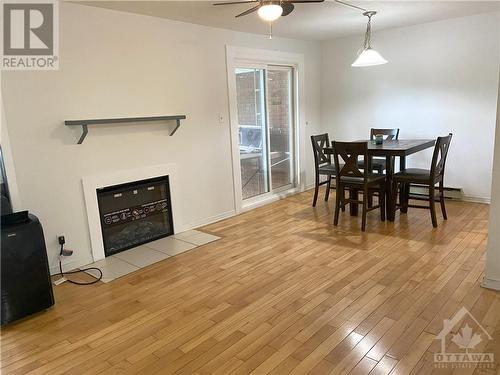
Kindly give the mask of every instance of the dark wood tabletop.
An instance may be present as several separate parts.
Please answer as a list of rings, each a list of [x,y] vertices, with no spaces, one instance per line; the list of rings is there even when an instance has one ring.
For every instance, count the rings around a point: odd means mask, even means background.
[[[361,142],[366,141],[368,145],[369,154],[373,156],[406,156],[434,146],[436,141],[433,139],[413,139],[409,140],[395,140],[385,141],[380,145],[376,145],[374,140],[358,140],[355,142]],[[333,153],[333,149],[330,147],[324,149],[328,153]]]

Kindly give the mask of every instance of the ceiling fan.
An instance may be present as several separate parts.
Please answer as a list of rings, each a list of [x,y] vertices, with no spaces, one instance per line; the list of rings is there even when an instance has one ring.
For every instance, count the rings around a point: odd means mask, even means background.
[[[215,3],[212,5],[224,5],[247,4],[256,3],[255,6],[235,16],[236,17],[241,17],[252,13],[258,11],[259,16],[263,19],[271,22],[277,19],[281,16],[288,16],[294,9],[294,3],[320,3],[325,0],[247,0],[245,1],[223,2]]]

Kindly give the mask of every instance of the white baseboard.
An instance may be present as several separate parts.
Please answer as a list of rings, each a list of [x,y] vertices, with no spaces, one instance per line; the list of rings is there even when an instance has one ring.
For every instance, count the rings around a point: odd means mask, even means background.
[[[297,194],[306,190],[308,188],[304,188],[296,187],[298,188],[293,188],[276,194],[266,198],[247,204],[242,207],[242,212],[244,212],[263,206],[277,201],[290,196]]]
[[[182,230],[183,231],[185,231],[197,228],[217,222],[234,216],[236,215],[236,211],[234,210],[230,210],[217,215],[215,215],[211,217],[202,219],[188,224],[184,224]]]
[[[466,202],[477,203],[490,204],[491,202],[491,198],[482,197],[468,196],[463,196],[461,200]]]
[[[489,289],[500,291],[500,280],[489,279],[489,278],[484,277],[481,284],[482,287]]]
[[[315,187],[315,183],[311,183],[311,184],[305,186],[304,191],[306,191],[314,188]]]

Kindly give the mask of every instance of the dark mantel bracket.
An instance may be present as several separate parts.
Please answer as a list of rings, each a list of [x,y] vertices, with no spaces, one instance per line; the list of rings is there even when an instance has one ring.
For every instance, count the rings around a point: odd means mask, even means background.
[[[116,118],[110,119],[99,119],[77,120],[66,120],[65,123],[66,126],[82,126],[82,134],[80,138],[77,143],[82,144],[84,140],[88,133],[88,125],[108,124],[121,123],[137,123],[141,122],[164,121],[176,121],[176,126],[169,135],[171,136],[175,133],[180,126],[180,120],[186,119],[186,115],[177,115],[173,116],[165,116],[143,117]]]

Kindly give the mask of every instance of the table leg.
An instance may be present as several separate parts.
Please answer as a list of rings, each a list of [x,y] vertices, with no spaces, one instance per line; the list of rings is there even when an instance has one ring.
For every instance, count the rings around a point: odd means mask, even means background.
[[[400,202],[400,212],[403,213],[407,213],[406,200],[406,198],[409,193],[409,185],[407,184],[402,184],[400,188],[400,194],[399,198]],[[406,157],[404,156],[400,156],[400,171],[402,171],[406,169]],[[394,193],[397,194],[397,192]]]
[[[371,174],[373,173],[373,162],[372,164],[373,159],[371,155],[369,155],[366,162],[367,166],[368,173]],[[370,193],[366,198],[368,203],[368,207],[372,207],[373,205],[373,197]]]
[[[406,169],[406,156],[400,156],[400,171],[404,171],[402,170]]]
[[[386,212],[387,220],[393,222],[395,219],[395,211],[394,206],[392,200],[392,180],[393,170],[392,157],[388,155],[386,158]]]
[[[349,199],[356,200],[360,199],[359,198],[359,192],[357,189],[351,188],[349,190]],[[357,216],[358,214],[358,204],[356,203],[350,203],[350,215],[353,216]]]

